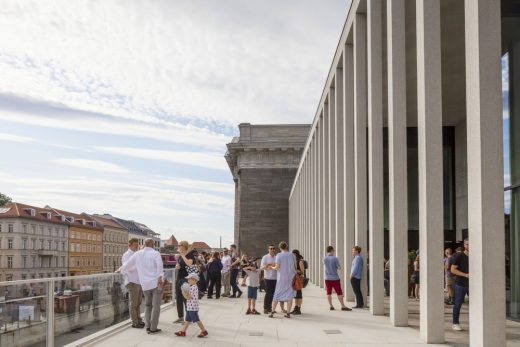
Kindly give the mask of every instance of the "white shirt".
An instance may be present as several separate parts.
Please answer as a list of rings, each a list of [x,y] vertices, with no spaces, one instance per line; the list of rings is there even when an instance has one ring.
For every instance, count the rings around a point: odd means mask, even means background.
[[[225,256],[223,256],[221,260],[223,266],[222,271],[222,273],[226,273],[230,271],[231,263],[231,256],[227,255]]]
[[[128,282],[136,284],[140,284],[139,277],[136,268],[129,270],[128,269],[126,273],[126,277]],[[132,256],[135,252],[133,251],[130,248],[123,254],[121,263],[123,264],[127,262]]]
[[[267,264],[275,264],[276,262],[276,256],[272,256],[269,254],[267,254],[262,257],[261,264],[261,268],[263,268],[264,273],[264,278],[270,280],[276,280],[277,278],[277,271],[273,269],[264,268]]]
[[[258,270],[254,271],[250,270],[245,270],[245,271],[247,275],[246,283],[248,287],[254,287],[256,288],[260,286],[259,275],[260,275],[260,271]]]
[[[145,248],[137,252],[125,263],[120,268],[121,273],[126,274],[132,269],[136,269],[138,274],[141,286],[143,291],[151,290],[157,288],[159,277],[163,276],[163,263],[159,252],[150,247],[145,247]]]

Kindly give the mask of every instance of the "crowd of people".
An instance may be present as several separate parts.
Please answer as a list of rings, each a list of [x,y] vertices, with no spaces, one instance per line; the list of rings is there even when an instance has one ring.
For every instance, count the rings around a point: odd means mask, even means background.
[[[232,245],[221,252],[205,253],[191,249],[187,241],[180,241],[178,249],[175,284],[177,319],[174,323],[181,323],[183,327],[175,334],[181,337],[186,335],[186,331],[190,323],[196,323],[200,329],[199,337],[205,337],[209,334],[199,317],[199,301],[204,297],[217,300],[222,298],[237,299],[243,295],[242,287],[247,287],[247,306],[246,315],[261,315],[257,308],[258,291],[265,291],[263,302],[263,313],[273,319],[280,304],[280,311],[286,318],[302,314],[303,290],[308,282],[307,274],[308,264],[298,249],[290,251],[287,242],[280,242],[278,246],[268,245],[267,253],[261,258],[239,255],[236,245]],[[130,302],[130,314],[133,328],[145,328],[150,335],[162,331],[158,327],[161,299],[164,283],[163,264],[159,253],[154,248],[153,239],[146,240],[143,249],[138,251],[138,239],[130,239],[128,249],[122,257],[122,265],[118,271],[126,276]],[[469,244],[465,239],[464,250],[460,249],[453,255],[450,249],[446,249],[444,263],[446,289],[448,296],[446,304],[453,305],[453,330],[462,330],[459,323],[460,309],[469,291]],[[335,255],[334,246],[328,246],[322,261],[326,294],[330,311],[335,309],[332,298],[334,291],[342,311],[352,311],[345,304],[341,280],[339,273],[342,269],[340,261]],[[350,284],[355,296],[355,309],[365,308],[361,284],[363,274],[364,260],[359,246],[353,246],[352,251],[353,258],[350,271]],[[409,275],[410,280],[409,295],[419,301],[420,283],[420,260],[418,252],[409,252]],[[385,290],[390,278],[389,259],[385,263]],[[145,303],[144,323],[141,318],[140,307],[143,296]]]

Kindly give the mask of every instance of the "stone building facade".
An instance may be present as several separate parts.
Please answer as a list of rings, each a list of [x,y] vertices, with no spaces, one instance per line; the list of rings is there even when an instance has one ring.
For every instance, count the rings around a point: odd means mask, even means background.
[[[12,203],[0,208],[0,281],[9,281],[50,277],[63,277],[68,275],[68,229],[69,223],[53,212],[45,209],[18,203]]]
[[[248,123],[239,124],[240,136],[233,139],[231,143],[227,144],[228,151],[225,156],[233,176],[235,184],[235,207],[234,240],[241,252],[250,256],[260,256],[266,253],[266,244],[288,241],[288,198],[310,127],[309,125],[252,125]]]
[[[107,273],[109,272],[113,272],[121,266],[121,260],[123,253],[128,249],[128,231],[120,225],[111,219],[94,216],[90,216],[103,228],[103,272]]]

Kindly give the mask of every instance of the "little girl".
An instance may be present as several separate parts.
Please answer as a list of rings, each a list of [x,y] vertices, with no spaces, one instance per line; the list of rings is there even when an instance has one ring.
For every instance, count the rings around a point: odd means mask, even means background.
[[[186,278],[190,287],[188,293],[183,293],[186,299],[186,314],[185,321],[180,331],[175,333],[176,336],[185,337],[186,335],[186,331],[190,323],[197,323],[201,331],[198,337],[202,338],[208,335],[208,333],[203,324],[200,320],[198,315],[199,307],[198,301],[199,293],[197,283],[199,280],[199,276],[195,273],[190,273]]]

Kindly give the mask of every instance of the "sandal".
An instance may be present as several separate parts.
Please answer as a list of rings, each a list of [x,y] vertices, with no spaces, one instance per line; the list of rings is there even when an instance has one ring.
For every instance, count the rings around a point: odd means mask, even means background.
[[[268,317],[270,318],[274,318],[274,314],[275,313],[271,312]]]
[[[196,336],[199,338],[203,338],[208,335],[208,334],[207,330],[203,330],[205,331],[201,331],[199,335]]]
[[[330,310],[332,311],[336,309],[332,306],[330,306]]]
[[[179,332],[175,332],[175,335],[180,337],[184,337],[186,336],[186,332],[184,331],[177,331]]]
[[[284,315],[284,317],[288,318],[292,318],[291,317],[289,313],[288,313]]]

